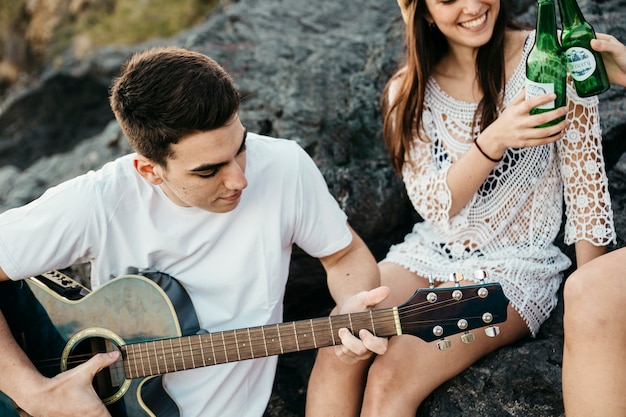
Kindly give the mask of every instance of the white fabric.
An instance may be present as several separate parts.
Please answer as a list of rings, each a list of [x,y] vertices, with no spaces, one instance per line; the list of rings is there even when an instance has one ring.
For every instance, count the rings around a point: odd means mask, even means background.
[[[499,281],[512,304],[525,320],[534,336],[557,303],[557,293],[563,272],[572,263],[554,244],[562,222],[562,199],[566,202],[565,244],[571,244],[580,240],[586,240],[598,246],[608,244],[615,239],[611,205],[602,153],[600,123],[596,97],[587,99],[579,98],[570,84],[567,90],[570,124],[565,138],[554,144],[531,148],[509,150],[468,204],[457,214],[449,218],[451,194],[446,182],[447,171],[470,147],[479,130],[472,131],[472,121],[477,104],[456,100],[441,90],[432,77],[427,86],[423,119],[424,134],[431,142],[415,139],[402,172],[408,195],[416,210],[425,221],[417,224],[403,242],[391,248],[385,260],[397,263],[424,277],[431,276],[437,280],[448,280],[451,273],[460,272],[470,279],[476,269],[485,269],[490,277],[489,281]],[[527,40],[519,66],[507,82],[504,95],[505,106],[524,88],[526,57],[534,43],[534,31]]]
[[[202,327],[212,332],[275,323],[282,321],[283,299],[293,242],[314,257],[329,255],[347,246],[352,241],[345,216],[332,196],[315,164],[295,142],[263,137],[250,133],[247,139],[247,158],[246,175],[249,185],[243,192],[239,206],[230,213],[211,213],[195,208],[180,207],[172,203],[159,188],[144,181],[132,168],[132,154],[107,164],[100,170],[74,179],[50,190],[32,204],[0,214],[0,265],[12,279],[25,278],[51,269],[64,267],[80,262],[91,261],[93,287],[125,273],[127,267],[152,268],[171,275],[183,283],[189,292]],[[277,358],[272,357],[186,371],[165,375],[166,387],[183,410],[182,416],[258,417],[263,414],[271,393]]]

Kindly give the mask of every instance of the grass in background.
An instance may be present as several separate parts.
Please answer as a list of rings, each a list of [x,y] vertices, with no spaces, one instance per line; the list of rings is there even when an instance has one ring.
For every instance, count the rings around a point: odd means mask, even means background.
[[[56,55],[68,47],[73,46],[76,53],[80,54],[93,48],[105,45],[120,45],[135,44],[158,38],[167,38],[204,21],[206,17],[218,4],[220,0],[93,0],[87,2],[83,10],[75,11],[67,11],[59,23],[51,48],[52,55]]]

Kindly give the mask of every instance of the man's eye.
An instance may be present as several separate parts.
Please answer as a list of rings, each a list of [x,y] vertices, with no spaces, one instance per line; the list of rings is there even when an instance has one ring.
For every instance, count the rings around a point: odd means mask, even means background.
[[[217,174],[217,170],[212,171],[203,173],[198,173],[197,175],[202,178],[209,178],[213,177]]]

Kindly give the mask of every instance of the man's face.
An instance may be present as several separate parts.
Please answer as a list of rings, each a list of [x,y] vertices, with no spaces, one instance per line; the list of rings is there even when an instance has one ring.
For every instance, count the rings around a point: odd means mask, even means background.
[[[222,213],[228,212],[236,208],[240,200],[243,190],[248,184],[245,176],[246,158],[246,131],[236,114],[225,126],[210,131],[193,134],[182,139],[176,144],[172,146],[173,157],[168,158],[167,169],[157,165],[153,168],[157,178],[156,182],[173,202],[184,207],[197,207],[211,212]]]

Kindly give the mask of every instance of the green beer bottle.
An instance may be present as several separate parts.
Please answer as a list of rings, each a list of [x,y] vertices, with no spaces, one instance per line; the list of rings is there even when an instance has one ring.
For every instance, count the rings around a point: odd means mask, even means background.
[[[558,96],[555,101],[546,104],[532,109],[531,114],[546,112],[565,105],[566,95],[566,80],[567,74],[566,57],[558,42],[556,24],[556,11],[554,0],[538,0],[537,22],[535,43],[527,58],[526,65],[526,99],[549,93],[554,93]],[[544,127],[559,123],[565,117],[561,117],[537,127]]]
[[[577,94],[581,97],[589,97],[606,91],[610,85],[604,64],[600,53],[593,50],[590,45],[591,39],[595,38],[595,32],[591,25],[584,18],[576,0],[558,0],[562,26],[561,44],[566,53],[568,69],[573,79]]]

